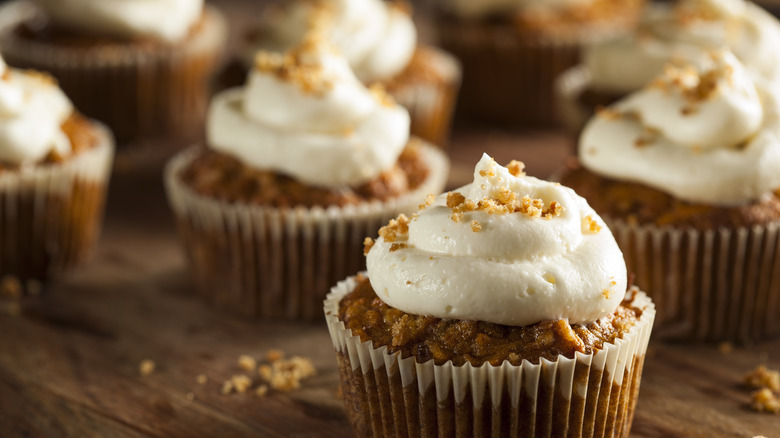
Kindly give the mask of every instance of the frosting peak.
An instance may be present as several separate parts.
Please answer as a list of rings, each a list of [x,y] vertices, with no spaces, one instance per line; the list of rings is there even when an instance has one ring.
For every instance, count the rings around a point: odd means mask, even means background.
[[[203,0],[37,0],[33,0],[44,9],[49,17],[60,26],[72,28],[78,31],[119,38],[132,38],[142,36],[150,36],[165,41],[174,42],[182,39],[201,16],[203,8]]]
[[[735,57],[729,51],[712,52],[686,67],[669,66],[655,81],[614,105],[589,122],[580,139],[580,159],[587,168],[609,177],[642,183],[667,192],[686,201],[724,205],[735,205],[755,200],[780,186],[780,134],[779,101],[775,90],[759,79],[753,81]]]
[[[53,150],[62,155],[68,155],[70,151],[70,141],[63,132],[61,126],[73,111],[72,104],[50,76],[38,72],[9,69],[0,57],[0,123],[0,161],[18,165],[35,162],[42,159]]]
[[[214,97],[210,108],[207,123],[207,134],[210,147],[235,156],[250,166],[277,171],[314,185],[333,187],[354,186],[370,180],[394,164],[409,139],[409,116],[405,109],[397,105],[380,89],[368,89],[357,79],[341,54],[322,38],[312,36],[286,54],[260,53],[245,87],[226,91]]]
[[[473,183],[428,201],[421,211],[410,219],[403,217],[380,230],[380,236],[367,253],[368,277],[378,296],[389,305],[409,313],[447,318],[487,321],[500,324],[522,326],[550,319],[567,318],[570,323],[590,322],[612,312],[622,300],[626,287],[626,270],[622,255],[614,239],[596,213],[571,189],[524,175],[518,162],[514,162],[507,168],[499,166],[485,154],[476,167]]]

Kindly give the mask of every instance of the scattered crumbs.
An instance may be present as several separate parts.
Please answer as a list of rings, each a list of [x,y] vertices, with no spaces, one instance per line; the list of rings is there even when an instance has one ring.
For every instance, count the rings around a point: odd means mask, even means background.
[[[392,243],[390,248],[389,251],[389,252],[393,252],[397,251],[401,249],[405,249],[408,247],[407,243]]]
[[[139,372],[141,376],[147,376],[153,373],[156,367],[156,363],[149,359],[145,359],[140,362],[139,367]]]
[[[409,218],[405,214],[401,214],[395,219],[391,219],[388,225],[384,226],[379,230],[379,234],[386,242],[391,243],[403,238],[405,238],[408,233]]]
[[[520,356],[516,353],[512,352],[514,353],[509,353],[508,358],[509,361],[513,363],[519,363],[520,359]]]
[[[325,77],[323,65],[319,62],[313,62],[310,54],[319,50],[330,49],[326,40],[320,32],[311,32],[299,46],[283,54],[272,52],[259,51],[255,58],[254,68],[258,71],[271,74],[280,80],[298,85],[304,92],[319,96],[332,89],[334,84],[331,78]]]
[[[525,176],[524,168],[525,170],[525,165],[522,161],[513,160],[506,166],[510,174],[516,177]]]
[[[609,300],[611,296],[611,292],[609,289],[605,289],[602,291],[602,295],[603,295],[605,299]]]
[[[7,275],[0,280],[0,297],[8,299],[20,299],[22,296],[22,284],[15,276]]]
[[[429,260],[434,260],[434,257],[433,256],[429,256]]]
[[[189,392],[186,394],[186,398],[191,401],[194,400],[195,396],[193,392]]]
[[[252,357],[248,355],[243,354],[238,357],[238,365],[242,370],[247,371],[254,371],[257,365],[256,360]]]
[[[233,375],[230,381],[233,389],[238,393],[244,394],[252,385],[252,379],[245,375]]]
[[[754,389],[765,388],[775,392],[780,392],[780,371],[768,369],[765,365],[758,365],[755,369],[744,376],[744,383],[749,387]]]
[[[270,378],[272,374],[272,370],[270,365],[265,364],[258,367],[258,374],[262,379],[267,381],[271,379]]]
[[[583,218],[582,222],[584,230],[591,233],[596,233],[601,232],[602,226],[595,221],[591,215],[588,215]]]
[[[207,376],[203,374],[199,374],[196,378],[196,382],[201,385],[205,384],[208,380]]]
[[[448,192],[446,199],[446,205],[450,208],[455,208],[463,204],[466,200],[465,196],[458,192]]]
[[[269,349],[266,354],[266,360],[270,362],[274,362],[280,360],[284,358],[285,354],[284,352],[278,349]]]
[[[473,232],[478,232],[482,230],[482,226],[481,225],[478,221],[474,220],[472,220],[471,223],[471,228]]]
[[[302,380],[314,375],[317,372],[312,363],[309,359],[297,356],[294,356],[289,359],[281,359],[273,362],[269,365],[263,366],[258,370],[261,377],[273,389],[283,391],[288,391],[299,388]]]
[[[621,118],[622,114],[618,111],[614,109],[607,107],[600,106],[596,108],[596,112],[597,116],[603,118],[607,120],[617,120]]]
[[[231,381],[227,380],[228,381],[224,381],[220,391],[222,395],[226,395],[230,394],[233,390],[233,385]]]
[[[780,399],[768,388],[763,388],[752,393],[752,399],[750,408],[758,412],[763,412],[775,414],[780,414]]]
[[[451,220],[457,223],[459,223],[462,221],[463,217],[463,213],[457,212],[455,213],[453,213],[451,217]]]
[[[410,285],[412,284],[412,282],[408,280],[405,282],[405,284]]]
[[[730,354],[733,350],[733,344],[729,342],[723,342],[718,345],[718,351],[722,354]]]
[[[541,218],[550,219],[555,216],[559,216],[564,211],[564,207],[556,201],[551,202],[547,207],[542,199],[533,199],[528,196],[524,196],[518,199],[517,194],[505,188],[497,190],[494,194],[495,198],[485,198],[477,202],[472,200],[468,200],[461,194],[457,192],[450,192],[447,196],[447,206],[453,210],[453,214],[452,219],[456,222],[460,222],[461,217],[455,215],[473,211],[483,211],[490,214],[522,213],[534,218]]]
[[[265,384],[260,384],[255,390],[256,395],[262,397],[266,395],[268,391],[269,387]]]
[[[366,256],[374,245],[375,243],[373,239],[369,237],[366,237],[363,242],[364,248],[363,252],[364,256]]]

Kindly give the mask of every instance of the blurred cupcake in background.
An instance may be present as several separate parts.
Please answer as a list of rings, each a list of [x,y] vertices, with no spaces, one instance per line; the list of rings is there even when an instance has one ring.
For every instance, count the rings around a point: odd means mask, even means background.
[[[366,85],[380,82],[396,101],[409,111],[411,118],[411,133],[440,147],[446,146],[460,82],[460,66],[452,56],[437,48],[419,44],[409,4],[398,1],[366,0],[296,0],[274,5],[268,8],[257,28],[251,34],[245,50],[249,65],[257,50],[283,52],[299,44],[311,29],[317,28],[343,53],[357,77]]]
[[[12,2],[2,8],[4,27],[0,42],[0,48],[8,63],[18,67],[39,69],[51,73],[74,102],[85,114],[104,122],[113,130],[120,145],[151,139],[172,138],[188,141],[201,138],[203,119],[208,99],[209,80],[215,70],[227,36],[227,26],[222,16],[214,7],[204,6],[203,0],[128,1],[124,0],[34,0]]]
[[[656,332],[663,337],[716,341],[742,341],[780,334],[780,270],[780,200],[776,191],[780,186],[780,104],[776,87],[750,75],[731,52],[719,51],[705,55],[694,64],[680,67],[670,65],[651,83],[598,113],[586,126],[579,142],[579,165],[573,163],[561,181],[583,195],[610,226],[625,255],[628,268],[653,299],[658,309]]]
[[[557,120],[553,96],[553,82],[559,74],[579,62],[581,47],[629,32],[634,28],[644,0],[570,0],[548,1],[506,0],[437,0],[439,13],[438,26],[441,45],[460,59],[463,65],[464,79],[461,92],[460,107],[464,113],[473,118],[514,127],[521,125],[552,124]]]
[[[610,231],[584,200],[567,187],[524,175],[522,163],[514,161],[504,169],[486,155],[475,165],[473,182],[429,201],[412,218],[400,217],[379,230],[377,241],[366,241],[367,275],[353,276],[333,287],[325,302],[324,311],[338,360],[346,413],[357,436],[417,436],[424,437],[461,436],[628,437],[637,401],[645,354],[654,318],[653,304],[645,294],[630,284],[622,254]]]
[[[43,73],[8,68],[0,58],[0,281],[7,286],[10,282],[26,289],[33,282],[40,282],[67,271],[88,258],[95,246],[99,233],[114,148],[114,142],[110,131],[102,125],[79,114],[53,78]]]
[[[681,0],[675,3],[651,4],[646,9],[635,33],[588,46],[585,50],[582,64],[568,70],[560,76],[556,84],[556,91],[562,121],[568,129],[577,135],[598,106],[606,106],[642,87],[656,77],[670,61],[681,64],[700,58],[705,51],[724,48],[732,51],[751,75],[780,84],[780,48],[777,44],[780,39],[780,22],[769,13],[753,3],[740,0]]]
[[[322,37],[313,35],[285,54],[260,52],[245,86],[220,92],[211,102],[207,123],[207,145],[180,152],[167,166],[165,179],[170,202],[176,216],[198,291],[218,306],[249,315],[312,319],[321,317],[321,303],[331,284],[364,267],[362,253],[363,239],[400,212],[413,212],[429,193],[439,193],[446,181],[449,163],[441,151],[409,134],[409,113],[380,87],[366,88],[351,71],[346,59]]]

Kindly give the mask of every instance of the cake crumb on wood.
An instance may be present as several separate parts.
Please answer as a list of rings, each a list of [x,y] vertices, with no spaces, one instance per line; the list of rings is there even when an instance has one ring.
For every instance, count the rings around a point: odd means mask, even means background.
[[[139,367],[139,372],[141,376],[147,376],[153,373],[156,367],[156,363],[149,359],[145,359],[140,362]]]
[[[755,369],[744,376],[744,383],[751,388],[758,389],[763,387],[775,392],[780,392],[780,371],[768,369],[765,365],[758,365]]]
[[[247,371],[253,371],[257,365],[256,360],[252,357],[245,354],[241,354],[238,359],[238,365],[242,370]]]
[[[208,379],[206,375],[202,374],[201,374],[196,377],[196,379],[197,383],[201,385],[207,383]]]

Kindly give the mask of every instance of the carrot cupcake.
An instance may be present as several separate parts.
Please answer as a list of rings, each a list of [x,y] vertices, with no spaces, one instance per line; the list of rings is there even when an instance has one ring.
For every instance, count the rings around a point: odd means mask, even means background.
[[[655,81],[600,113],[587,124],[580,139],[579,160],[582,166],[574,165],[561,180],[582,194],[607,221],[626,255],[629,270],[637,274],[637,282],[644,285],[659,308],[658,334],[685,339],[742,341],[780,333],[780,278],[777,274],[780,243],[780,200],[774,191],[780,186],[780,102],[773,85],[752,78],[733,55],[726,51],[711,53],[694,65],[683,67],[670,66]]]
[[[361,253],[363,237],[400,212],[412,210],[430,193],[443,189],[449,162],[439,150],[409,135],[409,114],[379,87],[369,90],[354,76],[345,58],[326,41],[313,36],[290,52],[283,54],[261,52],[245,86],[225,91],[213,98],[207,119],[207,145],[183,151],[168,164],[165,178],[170,201],[177,218],[198,290],[215,304],[244,314],[312,319],[320,317],[321,302],[333,282],[363,267]]]
[[[473,117],[511,126],[556,122],[556,110],[553,97],[553,81],[560,73],[579,62],[580,50],[585,45],[629,32],[635,24],[644,0],[577,0],[555,1],[495,0],[484,1],[462,0],[438,0],[440,15],[438,22],[441,45],[463,62],[464,76],[460,105],[464,112]]]
[[[571,189],[523,175],[523,163],[513,162],[504,169],[485,154],[476,167],[472,183],[431,200],[410,218],[401,216],[381,229],[377,241],[366,240],[367,276],[352,277],[332,288],[323,307],[337,354],[346,409],[357,436],[628,436],[636,403],[643,362],[654,315],[653,304],[644,293],[628,285],[626,267],[615,239],[596,213]]]
[[[775,45],[780,39],[780,22],[769,13],[753,3],[740,0],[682,0],[673,4],[653,4],[646,8],[636,32],[587,47],[584,52],[583,63],[566,71],[557,81],[556,89],[562,119],[572,131],[578,133],[597,107],[608,105],[641,88],[662,72],[664,66],[671,61],[681,64],[699,58],[703,51],[725,48],[730,49],[751,74],[772,81],[780,79],[780,54]]]
[[[0,58],[0,281],[11,281],[26,287],[29,281],[42,281],[67,270],[88,258],[98,237],[114,146],[111,134],[105,127],[80,115],[52,78],[44,73],[9,69]]]
[[[227,27],[220,13],[212,7],[204,7],[203,0],[145,2],[109,0],[35,0],[14,2],[2,8],[5,24],[0,41],[0,50],[11,65],[50,72],[59,82],[63,89],[86,115],[102,120],[113,130],[120,144],[161,137],[200,138],[208,94],[208,81],[215,70],[219,54],[226,41]]]
[[[411,115],[411,133],[441,147],[445,146],[449,134],[450,122],[460,82],[460,66],[452,56],[436,48],[419,44],[410,6],[403,2],[375,0],[297,0],[269,8],[258,28],[252,33],[247,49],[252,59],[257,49],[282,52],[300,43],[311,28],[320,28],[345,56],[357,77],[365,84],[381,83],[397,102],[408,109]]]

